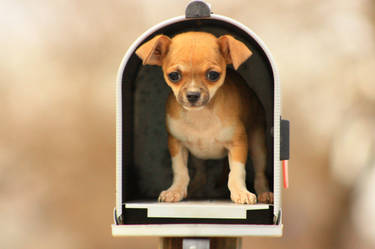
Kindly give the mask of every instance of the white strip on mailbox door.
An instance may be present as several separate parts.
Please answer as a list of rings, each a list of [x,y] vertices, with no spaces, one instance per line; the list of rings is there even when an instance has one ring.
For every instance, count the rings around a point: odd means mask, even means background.
[[[223,219],[247,219],[247,210],[260,210],[269,209],[270,205],[266,204],[245,205],[237,204],[227,201],[191,201],[187,202],[167,203],[152,203],[148,202],[128,203],[125,204],[125,207],[131,209],[147,209],[147,218],[200,218]]]

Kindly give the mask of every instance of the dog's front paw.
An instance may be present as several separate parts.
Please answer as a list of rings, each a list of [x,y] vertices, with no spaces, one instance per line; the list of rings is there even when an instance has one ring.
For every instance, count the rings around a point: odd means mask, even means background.
[[[240,204],[255,204],[257,200],[256,195],[252,193],[245,189],[240,189],[242,190],[232,190],[231,193],[231,198],[233,202]]]
[[[158,199],[159,202],[176,202],[180,201],[186,197],[187,196],[187,192],[186,189],[182,189],[174,188],[171,187],[171,188],[161,192]]]
[[[264,192],[258,195],[258,202],[260,203],[273,204],[274,202],[274,196],[272,192]]]

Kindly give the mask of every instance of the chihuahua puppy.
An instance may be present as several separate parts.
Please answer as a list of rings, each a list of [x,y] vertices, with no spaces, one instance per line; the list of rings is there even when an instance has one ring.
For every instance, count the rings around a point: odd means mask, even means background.
[[[253,204],[257,202],[256,195],[248,191],[245,183],[246,173],[245,166],[249,151],[255,170],[254,188],[258,196],[258,202],[267,203],[273,203],[273,194],[269,189],[268,182],[265,175],[267,152],[265,138],[265,112],[254,92],[250,90],[242,78],[233,70],[227,68],[227,64],[232,64],[235,70],[253,54],[243,43],[229,35],[224,35],[218,38],[207,32],[187,32],[176,35],[172,39],[164,35],[158,35],[145,43],[136,50],[136,54],[142,59],[144,65],[157,65],[162,67],[164,77],[167,84],[172,91],[168,98],[166,106],[166,120],[168,135],[168,146],[172,162],[173,176],[173,183],[167,190],[160,192],[159,201],[166,202],[177,202],[187,197],[187,188],[190,180],[187,167],[188,153],[192,153],[196,157],[202,159],[217,159],[228,156],[230,171],[228,178],[228,186],[233,202],[243,204]]]

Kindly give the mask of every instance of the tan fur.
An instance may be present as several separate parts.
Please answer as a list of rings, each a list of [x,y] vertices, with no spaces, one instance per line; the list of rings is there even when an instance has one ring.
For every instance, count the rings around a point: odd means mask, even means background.
[[[249,50],[247,48],[243,43],[235,39],[231,36],[226,35],[226,36],[219,37],[218,42],[220,46],[222,54],[223,54],[227,64],[233,64],[234,69],[237,70],[240,65],[247,59],[252,55],[252,52]]]
[[[168,145],[172,160],[172,166],[174,174],[173,182],[170,188],[160,194],[159,200],[169,202],[178,201],[186,197],[186,192],[189,181],[189,177],[187,169],[187,151],[202,159],[213,159],[222,158],[228,155],[230,170],[228,182],[232,200],[237,203],[246,203],[251,204],[256,202],[256,196],[247,190],[245,181],[246,173],[245,167],[248,151],[253,161],[255,172],[255,188],[262,202],[273,202],[273,195],[269,191],[267,179],[265,175],[266,160],[267,154],[265,142],[264,127],[265,122],[264,111],[253,92],[249,89],[243,79],[235,72],[227,69],[226,65],[231,63],[236,70],[252,53],[243,43],[228,35],[217,38],[209,33],[199,32],[190,32],[180,34],[171,39],[163,35],[159,35],[142,45],[136,52],[144,64],[161,65],[165,79],[172,91],[167,101],[166,114],[167,131],[169,136]],[[177,82],[172,82],[167,76],[172,72],[179,72],[182,78]],[[214,82],[209,80],[207,74],[211,70],[220,73],[220,77]],[[190,92],[200,92],[200,97],[195,103],[187,98]]]

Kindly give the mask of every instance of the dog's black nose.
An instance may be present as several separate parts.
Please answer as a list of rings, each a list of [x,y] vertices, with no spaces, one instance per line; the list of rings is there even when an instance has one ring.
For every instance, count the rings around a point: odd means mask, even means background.
[[[197,102],[200,97],[201,93],[199,92],[187,92],[187,95],[186,96],[189,102],[193,104],[193,103]]]

